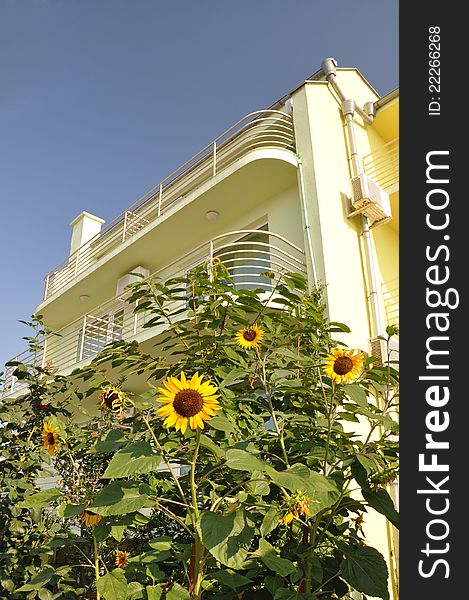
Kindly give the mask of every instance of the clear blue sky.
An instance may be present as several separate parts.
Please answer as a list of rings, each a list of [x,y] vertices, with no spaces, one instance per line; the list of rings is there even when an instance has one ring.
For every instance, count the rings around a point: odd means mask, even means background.
[[[84,209],[109,221],[233,123],[249,112],[269,106],[319,68],[323,57],[334,56],[342,67],[357,67],[382,95],[398,85],[398,0],[234,0],[0,0],[0,175],[1,227],[0,364],[27,346],[21,337],[30,333],[17,319],[28,319],[42,298],[44,275],[68,256],[71,220]]]

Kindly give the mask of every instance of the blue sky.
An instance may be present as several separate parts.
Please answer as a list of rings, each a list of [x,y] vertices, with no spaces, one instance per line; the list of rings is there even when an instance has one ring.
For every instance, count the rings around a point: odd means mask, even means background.
[[[17,319],[28,319],[42,298],[44,275],[68,256],[71,220],[84,209],[109,221],[241,117],[270,105],[318,69],[324,56],[334,56],[342,67],[358,67],[380,94],[398,86],[398,0],[363,0],[353,3],[343,0],[101,0],[0,0],[0,179],[1,225],[0,364],[27,346],[21,337],[30,333]]]

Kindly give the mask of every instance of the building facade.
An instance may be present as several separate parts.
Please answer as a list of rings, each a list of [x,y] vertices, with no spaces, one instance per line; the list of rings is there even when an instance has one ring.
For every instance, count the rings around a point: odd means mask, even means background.
[[[36,308],[49,328],[61,335],[48,337],[36,362],[65,374],[88,363],[97,353],[115,340],[137,340],[149,354],[162,327],[144,328],[145,314],[126,303],[126,285],[135,280],[135,271],[145,276],[156,273],[164,279],[184,274],[196,265],[215,258],[226,264],[236,285],[256,287],[261,272],[272,271],[273,279],[287,270],[305,274],[310,288],[323,283],[329,319],[346,323],[352,331],[345,340],[349,346],[379,353],[378,336],[398,321],[399,152],[398,91],[380,97],[357,69],[338,69],[332,59],[325,59],[320,70],[271,107],[245,116],[110,223],[84,211],[72,223],[70,255],[45,277],[44,299]],[[378,514],[367,519],[367,538],[387,557],[394,589],[396,585],[397,542],[394,533]],[[6,387],[9,394],[21,391],[10,367],[6,369]],[[135,381],[135,393],[144,390],[144,382]],[[13,359],[31,362],[26,353]]]

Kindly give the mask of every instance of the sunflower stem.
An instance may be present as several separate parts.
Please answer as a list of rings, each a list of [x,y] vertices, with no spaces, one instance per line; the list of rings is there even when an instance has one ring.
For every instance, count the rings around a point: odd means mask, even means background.
[[[201,596],[201,587],[203,575],[203,570],[204,548],[197,531],[197,523],[200,516],[197,498],[197,485],[195,481],[195,476],[196,466],[200,445],[201,431],[198,427],[196,430],[196,437],[194,453],[191,463],[190,480],[190,484],[192,500],[192,517],[194,529],[195,552],[194,561],[194,568],[193,585],[192,598],[199,600]]]
[[[94,560],[95,575],[96,587],[96,600],[100,600],[101,597],[98,588],[98,584],[100,576],[99,567],[99,547],[98,542],[94,533],[93,531]]]
[[[270,391],[267,381],[267,377],[265,361],[261,357],[258,348],[255,348],[257,356],[262,368],[262,373],[260,376],[261,381],[265,391],[271,417],[278,436],[279,441],[282,451],[285,463],[289,467],[289,463],[288,456],[285,445],[284,440],[284,424],[282,424],[282,429],[280,429],[274,408]]]
[[[142,417],[152,438],[157,449],[160,453],[167,467],[173,478],[178,489],[182,499],[187,506],[189,504],[182,488],[180,484],[177,476],[170,462],[167,458],[166,454],[160,444],[154,432],[154,431],[144,413],[142,411]]]

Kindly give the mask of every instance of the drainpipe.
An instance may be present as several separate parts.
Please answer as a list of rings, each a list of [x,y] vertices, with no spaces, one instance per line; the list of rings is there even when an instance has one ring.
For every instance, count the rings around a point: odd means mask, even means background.
[[[321,68],[328,83],[330,83],[338,95],[342,103],[342,112],[345,120],[349,142],[349,157],[352,167],[352,173],[354,177],[358,176],[361,172],[361,167],[359,159],[355,135],[353,116],[356,110],[367,124],[372,124],[375,113],[374,102],[367,102],[364,107],[367,112],[358,108],[353,100],[346,98],[342,90],[336,80],[336,69],[337,63],[335,59],[331,58],[326,58],[322,63]],[[369,282],[369,299],[372,310],[372,328],[371,337],[382,335],[384,331],[382,314],[379,299],[375,262],[373,253],[369,221],[365,215],[361,215],[362,232]]]
[[[307,209],[304,186],[303,167],[300,154],[296,154],[298,168],[297,170],[300,198],[302,207],[304,222],[304,229],[306,241],[306,261],[308,285],[308,290],[310,293],[313,289],[313,281],[315,290],[318,286],[317,271],[314,258],[313,248],[311,234],[311,229]]]
[[[327,81],[334,89],[342,102],[342,112],[345,120],[349,142],[349,158],[351,162],[353,177],[358,176],[361,172],[361,167],[359,159],[355,135],[353,117],[355,109],[367,124],[372,124],[376,111],[376,105],[372,102],[366,103],[363,110],[356,106],[353,100],[347,99],[336,80],[336,71],[337,61],[332,58],[325,58],[322,63],[321,68]],[[372,337],[382,335],[384,331],[381,307],[379,301],[375,262],[372,248],[370,228],[368,218],[361,214],[362,234],[369,280],[369,297],[372,310]],[[398,547],[398,545],[390,531],[388,523],[386,523],[388,545]],[[394,567],[393,557],[390,552],[390,569]],[[396,595],[393,572],[391,578],[393,590]]]

